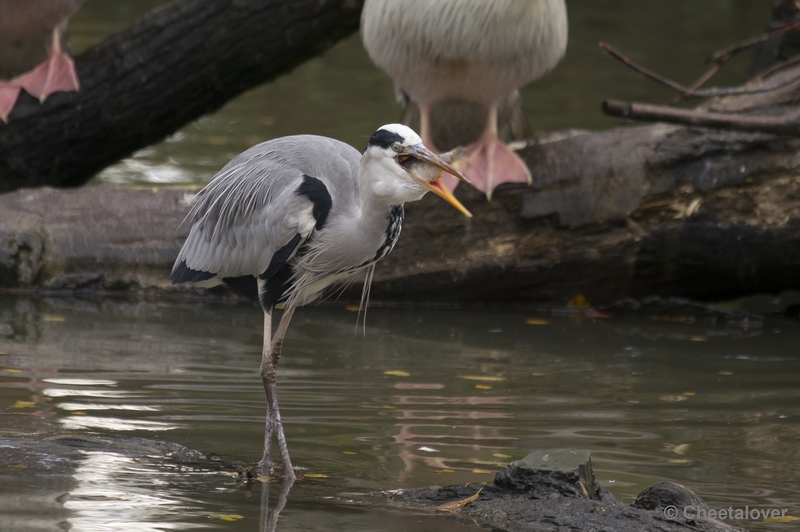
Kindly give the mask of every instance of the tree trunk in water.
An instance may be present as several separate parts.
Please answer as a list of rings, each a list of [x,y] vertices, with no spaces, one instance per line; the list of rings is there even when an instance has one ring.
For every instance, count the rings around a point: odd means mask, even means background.
[[[146,15],[123,31],[82,53],[75,61],[82,89],[77,93],[57,93],[43,105],[23,92],[7,124],[0,123],[0,193],[26,186],[79,186],[91,178],[96,172],[135,151],[160,140],[191,121],[218,108],[238,94],[286,72],[323,51],[358,28],[362,0],[178,0]]]

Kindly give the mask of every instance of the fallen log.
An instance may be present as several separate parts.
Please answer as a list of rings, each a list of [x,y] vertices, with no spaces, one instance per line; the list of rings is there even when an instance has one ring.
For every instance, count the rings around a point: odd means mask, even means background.
[[[78,93],[57,93],[42,104],[23,92],[7,124],[0,123],[0,193],[23,187],[83,185],[103,168],[163,138],[202,115],[214,111],[238,94],[283,74],[326,49],[358,28],[362,0],[177,0],[154,11],[74,59],[82,88]]]
[[[475,215],[470,221],[432,196],[407,206],[403,232],[394,251],[375,270],[372,300],[452,302],[538,302],[561,305],[581,294],[594,305],[654,295],[716,301],[754,294],[800,289],[800,138],[771,133],[716,130],[675,125],[653,124],[598,132],[566,131],[536,138],[520,152],[533,170],[533,186],[503,185],[490,203],[472,188],[460,187],[456,194]],[[186,213],[185,190],[101,186],[77,190],[25,189],[0,196],[0,286],[5,289],[55,291],[67,290],[136,291],[186,290],[169,286],[168,274],[187,229],[178,227]],[[730,96],[709,101],[701,107],[712,112],[792,112],[800,100],[800,93],[794,84],[773,92]],[[359,300],[361,291],[355,287],[344,299]]]

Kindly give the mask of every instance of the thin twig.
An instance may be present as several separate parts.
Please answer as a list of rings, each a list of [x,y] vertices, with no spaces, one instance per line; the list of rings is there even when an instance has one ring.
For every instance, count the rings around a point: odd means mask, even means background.
[[[710,57],[706,59],[706,63],[713,62],[713,65],[693,83],[688,86],[693,90],[697,89],[705,83],[714,75],[718,72],[723,65],[737,53],[751,47],[780,37],[793,31],[800,29],[800,18],[776,29],[758,36],[742,41],[721,49],[713,53]],[[686,96],[682,95],[673,99],[670,103],[675,104],[683,100]]]
[[[706,98],[710,97],[760,93],[773,91],[784,87],[797,81],[797,77],[775,84],[766,84],[759,87],[738,87],[722,88],[714,87],[703,89],[695,89],[687,87],[660,75],[638,64],[605,42],[601,42],[599,46],[613,57],[619,60],[632,69],[655,81],[668,87],[688,98]]]
[[[602,105],[602,110],[606,115],[635,120],[652,122],[656,121],[714,128],[747,131],[757,131],[770,133],[794,135],[800,136],[800,111],[796,110],[788,114],[780,116],[732,114],[675,108],[667,106],[614,100],[605,100]]]
[[[756,36],[723,48],[713,53],[705,62],[713,62],[721,66],[738,52],[757,45],[780,37],[793,31],[800,29],[800,19],[797,19],[766,33]]]

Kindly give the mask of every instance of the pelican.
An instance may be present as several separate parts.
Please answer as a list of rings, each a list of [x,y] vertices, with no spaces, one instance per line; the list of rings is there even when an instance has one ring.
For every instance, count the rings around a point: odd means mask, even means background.
[[[501,134],[509,140],[527,138],[528,127],[521,105],[518,89],[550,71],[565,55],[568,33],[565,0],[366,0],[362,11],[361,30],[364,45],[372,61],[394,80],[398,96],[408,105],[403,121],[414,124],[414,106],[419,108],[419,129],[423,142],[432,149],[450,149],[455,146],[439,144],[472,142],[464,151],[466,159],[455,165],[490,199],[494,188],[503,183],[531,183],[531,174],[525,162],[498,139]],[[452,189],[459,182],[446,176],[445,185]]]
[[[73,60],[64,50],[66,46],[65,28],[70,17],[74,15],[86,0],[0,0],[0,117],[5,123],[16,102],[20,91],[24,90],[42,102],[51,94],[61,91],[78,91],[79,84]]]
[[[371,137],[362,156],[349,145],[326,137],[303,135],[280,138],[254,146],[233,159],[198,194],[186,220],[190,225],[189,234],[177,257],[171,275],[172,284],[190,282],[205,286],[223,283],[239,293],[259,302],[265,315],[261,375],[267,398],[267,416],[261,469],[265,473],[272,468],[271,448],[273,431],[280,447],[284,478],[292,482],[295,478],[282,425],[276,394],[276,368],[287,329],[295,308],[320,299],[331,285],[346,283],[366,271],[366,280],[363,295],[367,295],[375,264],[391,251],[399,236],[404,216],[403,203],[420,199],[429,191],[439,195],[467,216],[472,216],[441,183],[440,174],[446,171],[461,180],[468,180],[445,160],[426,148],[415,132],[404,125],[391,124],[380,127]],[[272,314],[277,303],[283,303],[285,310],[272,337]]]

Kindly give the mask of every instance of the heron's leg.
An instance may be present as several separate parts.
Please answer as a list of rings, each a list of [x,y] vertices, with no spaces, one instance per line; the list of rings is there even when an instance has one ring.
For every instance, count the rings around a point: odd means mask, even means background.
[[[271,454],[271,443],[274,426],[273,420],[270,414],[272,409],[270,402],[270,389],[268,381],[268,377],[271,373],[274,377],[275,371],[272,367],[271,347],[272,325],[272,310],[264,308],[264,328],[262,348],[262,358],[260,370],[263,385],[267,399],[268,406],[266,420],[263,452],[262,459],[260,463],[263,474],[267,474],[273,465]]]
[[[266,350],[268,345],[265,336],[264,350],[264,358],[262,362],[262,379],[266,392],[268,409],[265,436],[264,456],[262,458],[262,470],[272,466],[271,451],[271,437],[274,429],[277,438],[284,468],[284,478],[293,480],[296,478],[290,458],[283,429],[276,392],[277,366],[280,357],[283,341],[294,311],[294,307],[289,307],[284,312],[269,348],[268,355]]]

